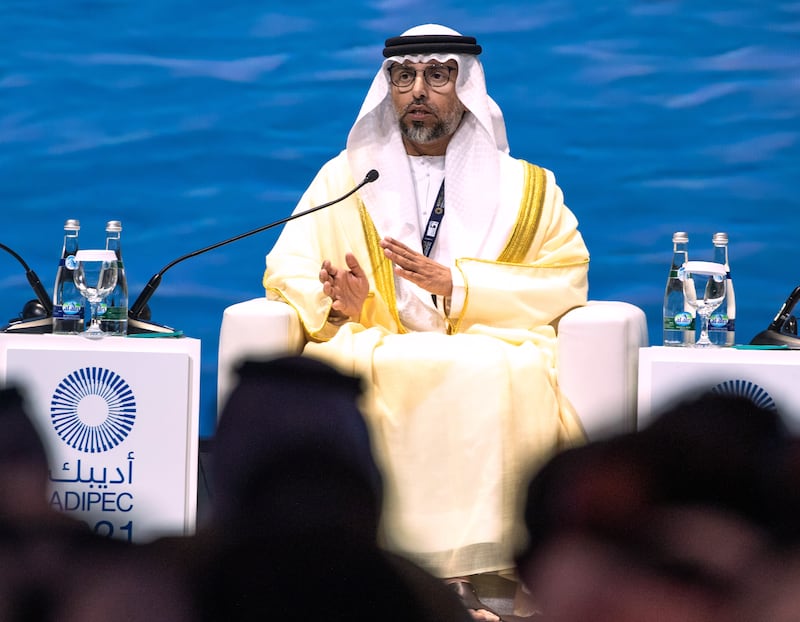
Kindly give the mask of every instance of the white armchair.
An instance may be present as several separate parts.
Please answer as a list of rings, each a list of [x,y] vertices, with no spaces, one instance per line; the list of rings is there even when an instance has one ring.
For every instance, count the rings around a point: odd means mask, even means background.
[[[574,406],[590,440],[623,431],[633,431],[636,427],[637,389],[639,347],[648,346],[646,320],[643,311],[632,304],[616,301],[591,301],[585,306],[571,310],[560,319],[558,326],[558,379],[563,392]],[[286,304],[261,297],[234,304],[224,310],[220,331],[218,361],[218,413],[236,382],[236,369],[243,360],[271,358],[301,353],[304,343],[304,334],[294,310]]]

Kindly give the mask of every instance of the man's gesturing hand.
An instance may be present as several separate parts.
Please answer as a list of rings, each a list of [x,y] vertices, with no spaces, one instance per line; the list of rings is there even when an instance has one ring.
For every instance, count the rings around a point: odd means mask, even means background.
[[[353,254],[347,253],[345,259],[348,270],[334,267],[329,260],[324,260],[319,273],[319,279],[323,286],[323,292],[333,300],[330,316],[331,320],[338,320],[345,321],[351,318],[358,320],[362,307],[369,291],[369,282],[363,270]]]
[[[411,249],[393,238],[385,237],[380,243],[386,257],[390,259],[395,265],[395,273],[434,295],[447,296],[452,295],[452,276],[449,268],[430,259],[424,255]]]

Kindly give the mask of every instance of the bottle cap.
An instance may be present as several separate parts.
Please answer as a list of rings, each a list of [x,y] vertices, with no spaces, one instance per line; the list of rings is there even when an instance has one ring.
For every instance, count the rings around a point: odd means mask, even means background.
[[[64,230],[80,230],[80,221],[76,219],[67,219],[64,225]]]
[[[106,232],[118,232],[122,231],[122,226],[121,221],[117,220],[112,220],[107,222],[106,228]]]
[[[688,243],[689,239],[687,232],[675,232],[672,239],[673,243]]]
[[[724,245],[728,243],[728,234],[723,232],[713,233],[712,240],[713,243],[719,245]]]

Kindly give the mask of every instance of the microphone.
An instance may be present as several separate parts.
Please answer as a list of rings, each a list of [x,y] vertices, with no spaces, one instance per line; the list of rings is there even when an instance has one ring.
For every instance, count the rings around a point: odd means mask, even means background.
[[[148,324],[142,321],[143,312],[148,302],[157,288],[160,284],[163,274],[173,266],[185,260],[253,235],[281,225],[293,220],[338,203],[349,197],[367,184],[376,181],[380,175],[377,170],[371,169],[360,183],[345,194],[335,199],[325,203],[294,214],[255,229],[192,252],[175,259],[151,277],[141,293],[129,309],[129,333],[132,326],[135,330],[142,329],[147,330]]]
[[[798,333],[797,318],[792,312],[800,299],[800,286],[797,286],[788,297],[767,329],[760,332],[750,341],[750,345],[774,345],[783,346],[789,349],[800,350],[800,337]]]
[[[16,330],[22,330],[23,323],[26,329],[32,328],[37,332],[41,332],[40,328],[51,325],[52,319],[53,304],[51,298],[44,288],[38,276],[26,263],[19,254],[4,244],[0,243],[0,247],[16,258],[25,269],[27,279],[37,298],[26,303],[23,308],[20,320],[11,322],[3,331]]]

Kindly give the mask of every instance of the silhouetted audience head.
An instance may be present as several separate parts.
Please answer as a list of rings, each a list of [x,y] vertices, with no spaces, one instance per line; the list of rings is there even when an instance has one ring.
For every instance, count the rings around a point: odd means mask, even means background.
[[[73,599],[94,582],[80,582],[76,577],[87,577],[98,571],[97,565],[86,560],[98,560],[106,542],[93,534],[85,524],[53,509],[49,504],[49,467],[45,446],[28,412],[22,392],[13,387],[0,390],[0,620],[14,622],[63,619],[70,609]],[[115,572],[120,568],[113,563]]]
[[[18,520],[25,518],[37,517],[49,511],[46,501],[48,466],[46,451],[38,433],[27,413],[22,392],[15,387],[0,389],[0,521],[9,519]]]
[[[778,412],[757,406],[746,398],[708,394],[673,406],[642,431],[588,444],[558,454],[538,472],[529,485],[524,517],[530,540],[517,559],[519,575],[538,600],[545,616],[564,622],[583,619],[624,621],[638,619],[697,621],[718,619],[719,611],[749,582],[749,570],[766,553],[791,538],[782,504],[789,478],[781,475],[793,440]]]
[[[377,542],[382,498],[382,480],[373,456],[367,425],[358,406],[361,395],[361,380],[345,375],[319,361],[304,357],[290,357],[264,362],[244,362],[239,371],[239,381],[223,409],[215,438],[211,520],[205,533],[211,546],[197,567],[196,584],[203,620],[259,620],[271,617],[282,620],[414,620],[436,622],[468,622],[469,615],[455,596],[442,582],[408,562],[381,550]]]
[[[23,396],[19,389],[14,387],[0,389],[0,428],[3,432],[0,436],[0,463],[19,462],[23,461],[47,467],[47,456],[42,442],[38,433],[28,415],[25,406]]]
[[[212,522],[218,526],[231,523],[255,526],[263,533],[273,529],[278,532],[349,528],[351,535],[375,540],[382,499],[382,478],[373,457],[369,431],[358,404],[361,394],[361,380],[340,373],[326,364],[307,357],[289,357],[265,362],[245,362],[239,370],[239,382],[229,397],[220,418],[214,446]]]

